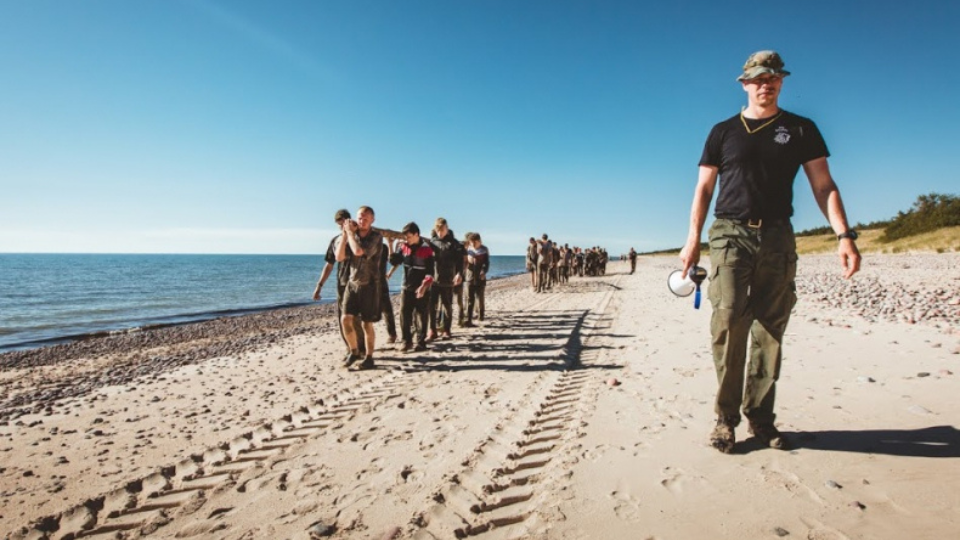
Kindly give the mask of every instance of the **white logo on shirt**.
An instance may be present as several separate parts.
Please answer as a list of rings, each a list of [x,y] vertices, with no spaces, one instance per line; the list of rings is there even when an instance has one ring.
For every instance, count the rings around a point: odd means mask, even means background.
[[[774,138],[774,141],[782,145],[784,145],[788,143],[791,137],[788,128],[779,125],[776,129],[776,134]]]

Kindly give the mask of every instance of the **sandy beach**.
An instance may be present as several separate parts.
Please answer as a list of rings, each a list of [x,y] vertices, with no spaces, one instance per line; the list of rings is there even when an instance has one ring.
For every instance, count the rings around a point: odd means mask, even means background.
[[[716,382],[710,350],[710,303],[695,311],[692,298],[674,298],[665,286],[676,257],[641,257],[633,276],[625,262],[612,263],[605,277],[575,278],[546,295],[531,292],[527,275],[492,281],[487,291],[487,320],[475,329],[454,328],[453,339],[434,342],[427,353],[402,354],[387,347],[378,352],[376,371],[348,371],[341,366],[343,348],[329,305],[295,308],[0,355],[0,537],[21,539],[124,538],[298,539],[325,538],[742,539],[764,538],[843,539],[956,538],[960,521],[960,254],[865,255],[862,273],[845,283],[834,255],[802,256],[798,276],[799,301],[787,332],[783,370],[778,389],[778,426],[795,444],[790,452],[764,448],[740,425],[735,453],[726,456],[707,446]],[[377,345],[385,347],[386,332],[380,324]]]

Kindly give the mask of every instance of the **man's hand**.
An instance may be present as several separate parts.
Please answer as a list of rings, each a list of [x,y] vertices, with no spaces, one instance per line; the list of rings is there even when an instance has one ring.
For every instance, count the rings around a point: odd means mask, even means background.
[[[349,219],[344,221],[343,228],[344,226],[344,231],[349,232],[356,232],[359,227],[358,223],[353,219]]]
[[[429,289],[429,284],[423,284],[417,289],[416,293],[416,297],[418,298],[422,298],[426,293]]]
[[[860,270],[861,256],[855,243],[852,239],[844,238],[839,241],[838,252],[843,270],[843,278],[848,279]]]
[[[455,277],[454,282],[454,286],[458,286],[462,284],[463,280],[461,274],[458,273]]]
[[[690,268],[698,264],[700,260],[701,251],[699,239],[692,240],[689,240],[680,252],[680,258],[682,266],[682,276],[686,277]]]

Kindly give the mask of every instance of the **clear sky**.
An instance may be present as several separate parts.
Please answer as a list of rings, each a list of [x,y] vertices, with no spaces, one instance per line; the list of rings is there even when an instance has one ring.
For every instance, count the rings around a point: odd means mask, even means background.
[[[545,233],[570,245],[604,245],[613,253],[680,247],[685,238],[702,143],[713,124],[737,113],[747,99],[736,78],[751,51],[778,49],[791,72],[781,93],[781,107],[816,120],[832,153],[831,166],[853,223],[891,218],[925,192],[957,193],[960,185],[953,164],[960,148],[960,31],[960,2],[943,0],[766,2],[681,0],[646,2],[446,0],[430,1],[0,0],[0,252],[307,253],[321,253],[334,232],[332,217],[336,209],[372,205],[379,226],[398,229],[411,219],[427,230],[438,215],[446,217],[457,234],[478,230],[494,254],[522,254],[528,237]],[[795,184],[796,229],[825,225],[801,171]]]

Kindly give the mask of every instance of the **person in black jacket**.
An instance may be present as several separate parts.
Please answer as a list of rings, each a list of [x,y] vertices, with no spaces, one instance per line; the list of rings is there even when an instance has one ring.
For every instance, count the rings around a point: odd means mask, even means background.
[[[477,306],[477,320],[483,322],[485,313],[485,294],[486,276],[489,269],[489,251],[482,243],[479,233],[471,233],[468,239],[470,246],[467,253],[467,269],[466,269],[468,292],[467,321],[465,326],[469,327],[473,326],[474,307]]]
[[[414,316],[418,325],[416,351],[426,350],[426,335],[428,316],[429,291],[433,283],[433,276],[435,272],[435,258],[433,249],[427,241],[420,236],[420,229],[416,223],[410,222],[402,230],[406,240],[397,247],[390,260],[392,267],[388,279],[401,264],[405,267],[401,289],[400,321],[403,343],[400,350],[405,353],[413,348],[413,335]]]
[[[432,340],[438,338],[438,319],[441,331],[440,336],[447,338],[451,337],[452,315],[452,304],[454,289],[462,284],[462,276],[465,253],[460,243],[449,228],[446,219],[441,217],[436,220],[430,243],[435,253],[435,265],[434,284],[431,288],[431,294],[429,314],[430,332],[428,339]]]

